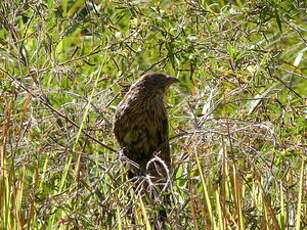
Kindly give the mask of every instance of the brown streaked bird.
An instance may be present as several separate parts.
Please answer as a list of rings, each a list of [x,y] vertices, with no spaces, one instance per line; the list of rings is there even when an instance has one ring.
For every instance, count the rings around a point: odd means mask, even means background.
[[[165,108],[163,99],[165,92],[170,85],[179,81],[177,78],[166,75],[167,74],[153,72],[145,74],[136,82],[132,85],[122,101],[119,104],[117,108],[114,120],[113,129],[115,136],[122,149],[125,156],[139,165],[139,169],[131,166],[128,175],[130,179],[148,172],[152,176],[165,175],[165,172],[157,172],[157,170],[163,170],[164,166],[156,168],[151,167],[146,172],[146,167],[148,167],[148,162],[156,156],[160,157],[168,168],[169,170],[171,165],[168,135],[168,120],[166,108]]]

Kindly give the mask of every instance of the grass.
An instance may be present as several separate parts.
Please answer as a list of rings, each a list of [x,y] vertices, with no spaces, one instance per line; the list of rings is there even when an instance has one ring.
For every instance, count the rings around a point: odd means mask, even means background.
[[[151,222],[155,217],[157,208],[154,202],[133,190],[133,184],[126,179],[124,162],[120,159],[119,149],[111,130],[114,112],[128,86],[144,72],[153,71],[164,72],[179,78],[180,84],[171,88],[166,97],[169,115],[173,169],[170,195],[172,202],[168,214],[167,229],[239,229],[263,229],[300,230],[306,227],[306,105],[306,2],[285,0],[247,1],[181,1],[13,1],[3,0],[0,4],[0,157],[0,229],[153,229]],[[130,216],[131,209],[135,215]]]

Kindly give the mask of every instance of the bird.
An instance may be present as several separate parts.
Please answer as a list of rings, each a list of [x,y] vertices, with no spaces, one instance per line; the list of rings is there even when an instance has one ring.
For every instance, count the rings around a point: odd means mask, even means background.
[[[165,179],[171,167],[168,126],[168,118],[164,100],[165,93],[171,84],[179,82],[179,79],[163,73],[153,72],[149,72],[140,77],[131,87],[117,107],[114,118],[113,127],[113,131],[125,157],[134,163],[137,163],[137,167],[131,165],[128,174],[129,179],[147,174],[152,177],[157,179],[156,182],[160,179]]]
[[[138,79],[131,87],[117,107],[114,118],[113,127],[113,131],[125,157],[133,163],[129,164],[128,178],[132,180],[141,177],[146,178],[147,183],[143,183],[145,190],[149,190],[150,197],[154,199],[155,203],[159,203],[160,209],[158,212],[157,221],[152,222],[154,229],[166,229],[165,224],[167,217],[167,210],[166,206],[169,206],[170,200],[168,194],[163,194],[168,183],[169,173],[171,166],[168,126],[168,118],[166,109],[164,103],[164,96],[167,89],[174,83],[179,82],[179,79],[163,73],[151,72],[145,74]],[[137,180],[134,187],[139,188]]]

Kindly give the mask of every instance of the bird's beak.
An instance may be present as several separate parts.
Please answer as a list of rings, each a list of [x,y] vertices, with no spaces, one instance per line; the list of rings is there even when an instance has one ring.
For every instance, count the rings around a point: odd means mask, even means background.
[[[177,82],[181,82],[180,81],[179,79],[175,77],[169,76],[168,79],[168,83],[169,85]]]

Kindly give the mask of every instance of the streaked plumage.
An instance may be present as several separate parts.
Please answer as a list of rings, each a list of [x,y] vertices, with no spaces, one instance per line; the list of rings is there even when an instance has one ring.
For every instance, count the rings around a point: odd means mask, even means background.
[[[148,162],[150,160],[157,154],[165,163],[170,168],[170,152],[168,138],[168,123],[167,112],[164,105],[163,98],[166,89],[173,83],[178,81],[178,79],[161,73],[148,73],[143,76],[129,88],[130,89],[118,106],[117,109],[114,120],[113,130],[116,138],[123,150],[124,155],[128,157],[131,160],[139,164],[141,172],[145,170]],[[140,171],[131,168],[129,177],[140,175]],[[150,173],[154,175],[158,174],[151,169],[150,168]]]

